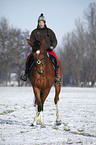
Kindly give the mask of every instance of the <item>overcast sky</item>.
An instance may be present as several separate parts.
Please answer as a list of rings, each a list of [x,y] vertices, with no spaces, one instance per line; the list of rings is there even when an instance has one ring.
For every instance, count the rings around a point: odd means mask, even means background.
[[[79,18],[83,19],[83,14],[84,10],[86,10],[91,2],[96,2],[96,0],[0,0],[0,18],[5,17],[8,21],[10,26],[12,26],[16,28],[20,28],[22,30],[27,30],[30,32],[34,29],[35,29],[37,25],[37,21],[40,14],[43,13],[46,18],[47,26],[52,29],[55,33],[57,37],[59,43],[61,42],[62,38],[67,32],[71,32],[74,29],[75,25],[75,20]]]

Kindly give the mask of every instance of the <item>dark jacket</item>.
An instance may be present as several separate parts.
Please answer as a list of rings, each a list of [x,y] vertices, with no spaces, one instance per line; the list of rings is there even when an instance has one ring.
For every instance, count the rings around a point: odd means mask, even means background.
[[[57,40],[54,32],[50,29],[46,27],[42,29],[41,29],[37,27],[35,30],[33,30],[30,36],[30,40],[33,44],[35,41],[40,41],[41,43],[44,37],[45,39],[44,47],[47,49],[51,47],[49,46],[53,46],[55,48],[57,44]]]

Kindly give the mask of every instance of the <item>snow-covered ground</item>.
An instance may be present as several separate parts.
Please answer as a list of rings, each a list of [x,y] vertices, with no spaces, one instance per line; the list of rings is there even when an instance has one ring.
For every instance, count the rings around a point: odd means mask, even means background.
[[[44,116],[44,125],[43,127],[39,125],[34,127],[30,126],[34,119],[36,113],[36,109],[34,106],[34,96],[33,91],[31,87],[1,87],[0,90],[0,145],[31,145],[46,144],[51,145],[49,144],[56,145],[64,145],[68,144],[79,145],[96,145],[96,88],[67,88],[65,87],[61,89],[59,105],[60,114],[62,123],[59,127],[55,125],[56,117],[56,111],[54,101],[54,88],[52,88],[50,93],[45,102],[44,107],[43,118]]]

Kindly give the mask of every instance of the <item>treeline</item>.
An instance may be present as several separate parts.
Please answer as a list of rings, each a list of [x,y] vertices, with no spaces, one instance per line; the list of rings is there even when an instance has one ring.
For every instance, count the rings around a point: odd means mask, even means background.
[[[75,26],[76,26],[74,30],[66,35],[64,37],[62,41],[62,46],[59,46],[59,48],[57,48],[58,52],[57,51],[62,67],[62,77],[63,77],[62,81],[62,85],[66,86],[67,85],[78,86],[82,85],[84,86],[88,86],[89,82],[93,83],[91,84],[93,87],[96,80],[96,3],[91,3],[88,8],[84,13],[84,19],[81,21],[80,19],[76,20]],[[3,17],[0,21],[0,84],[5,82],[7,86],[7,82],[10,81],[10,74],[15,72],[18,76],[18,85],[20,85],[20,77],[21,73],[25,68],[25,62],[29,52],[31,51],[29,45],[28,45],[26,40],[29,36],[29,32],[27,31],[22,31],[19,29],[14,28],[9,26],[8,21],[4,18]]]
[[[5,83],[7,86],[7,82],[10,81],[10,74],[13,73],[17,73],[18,77],[18,85],[20,85],[20,79],[21,71],[25,69],[24,66],[25,68],[25,61],[29,52],[30,52],[30,49],[27,43],[27,42],[26,38],[27,39],[29,35],[29,32],[27,31],[21,31],[20,29],[16,29],[9,26],[8,21],[4,18],[3,17],[0,21],[0,83]]]
[[[62,43],[62,49],[58,49],[60,50],[58,52],[62,67],[63,85],[87,86],[89,85],[94,86],[94,84],[96,81],[96,3],[91,3],[87,9],[88,10],[84,11],[83,21],[79,20],[81,19],[76,20],[76,28],[72,31],[74,32],[69,33],[65,36],[64,37]]]

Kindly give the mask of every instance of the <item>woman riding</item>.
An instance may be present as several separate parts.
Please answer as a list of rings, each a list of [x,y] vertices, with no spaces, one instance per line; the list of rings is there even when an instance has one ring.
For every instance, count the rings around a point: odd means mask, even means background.
[[[46,26],[46,22],[45,18],[42,13],[41,14],[38,19],[38,25],[36,29],[32,31],[31,35],[30,36],[30,41],[34,44],[35,44],[39,45],[36,43],[42,42],[43,38],[45,38],[45,41],[44,46],[46,49],[48,54],[51,61],[54,66],[55,70],[55,83],[60,83],[59,72],[59,61],[56,55],[53,50],[56,46],[57,44],[57,40],[54,32]],[[26,62],[26,66],[25,73],[24,75],[21,75],[20,79],[23,79],[21,80],[26,81],[28,76],[28,74],[30,70],[30,62],[32,67],[33,61],[34,63],[34,59],[32,53],[32,51],[27,58]],[[36,47],[35,45],[33,46]]]

